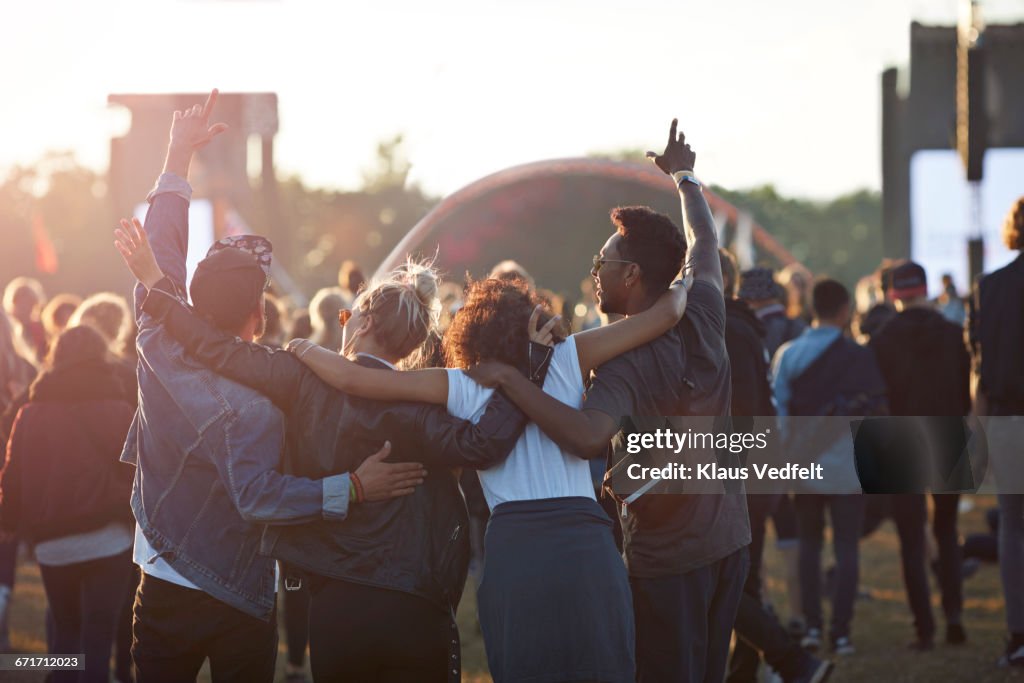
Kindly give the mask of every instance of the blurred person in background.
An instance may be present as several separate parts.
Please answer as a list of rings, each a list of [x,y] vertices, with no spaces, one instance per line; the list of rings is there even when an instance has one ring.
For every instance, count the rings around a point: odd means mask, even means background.
[[[96,330],[106,340],[112,369],[126,388],[127,401],[137,408],[137,378],[136,371],[137,357],[134,346],[134,335],[138,331],[124,297],[111,292],[101,292],[88,297],[78,305],[68,320],[68,325],[72,327],[84,325]],[[124,604],[120,612],[115,643],[116,676],[120,683],[131,682],[132,607],[140,576],[136,565],[131,564],[132,576],[125,594]]]
[[[312,329],[309,339],[318,345],[336,352],[341,350],[343,337],[341,325],[338,318],[340,310],[349,306],[349,301],[340,288],[331,287],[320,289],[311,300],[309,307],[310,322]]]
[[[942,291],[935,301],[940,312],[946,319],[955,324],[962,326],[966,319],[966,302],[958,293],[951,273],[944,273],[941,278],[942,284]]]
[[[851,325],[851,331],[857,343],[865,345],[896,313],[892,300],[887,296],[889,285],[889,271],[898,261],[886,258],[882,260],[878,269],[858,280],[855,290],[855,311]]]
[[[851,312],[850,294],[842,284],[831,279],[817,281],[812,290],[813,324],[798,337],[780,347],[773,361],[773,388],[779,416],[859,416],[883,414],[887,411],[885,385],[873,353],[844,336]],[[837,567],[828,638],[833,652],[842,656],[854,654],[851,631],[859,576],[859,544],[863,523],[865,501],[855,467],[852,445],[847,443],[840,432],[817,440],[828,442],[809,455],[833,473],[829,495],[824,495],[808,483],[801,481],[795,503],[798,519],[801,599],[807,630],[802,642],[805,648],[816,652],[822,645],[823,631],[821,561],[825,530],[825,512],[828,508]],[[786,447],[800,447],[815,435],[807,421],[794,425],[780,419]]]
[[[747,303],[765,327],[765,343],[769,356],[773,357],[777,350],[782,344],[799,336],[807,326],[801,318],[788,316],[786,307],[779,297],[779,293],[770,268],[756,267],[743,272],[741,276],[737,297]]]
[[[491,270],[488,276],[490,278],[519,277],[525,280],[529,284],[531,288],[536,288],[536,284],[534,279],[522,264],[512,259],[507,259],[496,264]]]
[[[440,313],[438,323],[438,330],[437,334],[442,337],[457,312],[463,306],[463,286],[458,283],[449,281],[442,283],[438,291],[438,295],[441,305]],[[305,338],[298,334],[294,334],[293,337],[300,338]]]
[[[803,318],[789,316],[786,307],[782,302],[771,269],[758,267],[743,272],[740,276],[736,298],[747,303],[764,327],[763,340],[769,359],[773,358],[781,345],[799,336],[807,328]],[[785,569],[786,592],[790,617],[788,627],[793,634],[803,633],[803,609],[800,599],[801,590],[799,575],[799,549],[797,519],[793,495],[782,494],[771,516],[776,533],[776,548],[782,556]]]
[[[804,651],[763,603],[762,564],[767,519],[772,515],[783,495],[777,493],[747,494],[747,505],[751,531],[750,564],[734,627],[737,636],[726,680],[730,683],[753,683],[758,679],[759,653],[784,682],[819,683],[827,678],[833,666]],[[726,315],[725,340],[731,371],[731,415],[764,417],[776,415],[770,384],[769,359],[764,343],[765,328],[745,301],[735,298],[739,273],[735,258],[726,248],[719,248],[719,255],[722,273]]]
[[[31,349],[36,361],[43,361],[47,348],[46,332],[40,319],[41,310],[46,303],[46,297],[42,286],[37,280],[27,277],[17,277],[8,284],[4,292],[3,303],[4,309],[15,325],[16,331],[27,348]]]
[[[81,326],[67,328],[54,344],[45,368],[31,386],[28,403],[20,409],[9,439],[6,464],[0,479],[0,520],[4,528],[35,544],[35,554],[56,628],[50,654],[83,653],[85,670],[53,672],[52,681],[107,682],[110,676],[109,662],[118,618],[132,577],[131,552],[132,542],[130,496],[134,469],[118,460],[135,409],[110,360],[106,340],[91,327]]]
[[[289,336],[293,338],[307,339],[313,336],[313,329],[310,315],[308,309],[301,308],[294,311],[292,318],[291,330]]]
[[[588,276],[581,281],[580,288],[580,299],[574,310],[572,329],[583,331],[601,326],[605,322],[597,306],[593,279]]]
[[[265,310],[265,322],[263,334],[257,341],[261,344],[274,348],[282,348],[289,338],[287,311],[282,301],[268,292],[265,296],[264,306]]]
[[[49,340],[54,340],[68,326],[69,320],[83,300],[77,295],[66,293],[55,295],[42,310],[41,319]]]
[[[127,302],[124,297],[110,292],[102,292],[88,297],[77,307],[68,322],[69,327],[87,325],[95,329],[103,336],[112,352],[118,353],[123,346],[128,327],[128,322],[130,314]]]
[[[354,260],[345,260],[339,268],[338,281],[338,285],[348,302],[353,301],[365,285],[366,278],[362,269]]]
[[[791,263],[780,270],[778,274],[778,284],[784,288],[785,295],[781,300],[785,302],[787,317],[803,319],[805,323],[810,321],[811,317],[808,302],[811,285],[811,280],[807,271],[800,263]]]
[[[27,350],[6,313],[0,310],[0,416],[0,441],[5,453],[9,435],[17,410],[24,401],[14,405],[36,377],[37,371],[31,360],[31,352]],[[16,534],[0,531],[0,652],[6,652],[10,645],[8,623],[9,602],[14,588],[18,541]],[[14,409],[8,414],[9,407]]]
[[[1024,425],[1024,311],[1021,304],[1024,299],[1024,196],[1014,203],[1004,222],[1003,239],[1008,249],[1021,252],[1010,264],[983,277],[977,282],[969,305],[966,334],[972,357],[972,384],[975,414],[989,417],[985,422],[991,464],[996,480],[1000,513],[999,535],[999,559],[1009,636],[1000,665],[1024,667],[1024,564],[1024,479],[1024,465],[1020,456]]]

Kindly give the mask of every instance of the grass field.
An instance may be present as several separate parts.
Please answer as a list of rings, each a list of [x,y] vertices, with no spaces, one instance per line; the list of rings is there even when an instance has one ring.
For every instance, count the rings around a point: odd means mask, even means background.
[[[871,595],[857,603],[853,631],[857,654],[840,660],[832,680],[836,683],[859,681],[968,681],[972,683],[986,683],[1000,681],[1024,681],[1024,672],[999,669],[994,664],[1002,652],[1005,627],[998,567],[985,565],[965,585],[965,607],[964,620],[969,639],[967,646],[951,647],[940,643],[933,652],[921,654],[908,651],[905,646],[912,636],[912,623],[902,586],[896,532],[888,521],[875,535],[861,545],[861,587]],[[38,571],[32,563],[24,562],[19,568],[11,619],[11,636],[14,652],[45,653],[44,629],[45,598]],[[459,611],[458,617],[463,646],[464,680],[480,683],[489,681],[483,644],[475,616],[475,590],[469,585]],[[777,605],[785,605],[782,595],[778,559],[770,542],[766,554],[766,573],[769,593]],[[984,530],[982,510],[994,504],[992,497],[974,498],[975,509],[961,515],[961,534]],[[42,674],[0,672],[1,681],[43,681]],[[933,583],[933,604],[941,640],[943,627],[937,589]],[[284,681],[284,652],[282,644],[279,666],[279,680]],[[209,681],[205,671],[200,680]]]

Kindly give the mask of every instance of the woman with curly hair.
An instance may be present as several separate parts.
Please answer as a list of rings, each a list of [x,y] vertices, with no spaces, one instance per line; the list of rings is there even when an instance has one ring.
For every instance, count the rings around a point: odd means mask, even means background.
[[[495,681],[634,681],[634,616],[626,570],[613,542],[612,522],[596,502],[588,462],[560,448],[531,423],[504,462],[478,472],[492,516],[487,529],[485,565],[478,593],[478,609],[492,675]],[[378,399],[402,399],[444,404],[452,415],[476,421],[494,390],[478,385],[462,371],[484,360],[499,360],[527,373],[537,355],[551,355],[543,391],[578,409],[583,403],[584,379],[600,364],[665,332],[679,321],[685,307],[686,289],[676,285],[647,311],[614,324],[564,337],[558,327],[560,319],[545,311],[537,293],[521,278],[493,278],[469,283],[465,301],[444,337],[444,354],[449,370],[431,369],[394,375],[361,367],[302,340],[291,347],[323,380],[344,391]]]

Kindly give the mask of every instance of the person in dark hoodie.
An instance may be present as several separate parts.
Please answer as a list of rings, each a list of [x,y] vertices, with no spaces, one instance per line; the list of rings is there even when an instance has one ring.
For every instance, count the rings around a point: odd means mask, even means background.
[[[60,335],[50,353],[48,367],[31,386],[29,400],[16,417],[9,442],[5,467],[0,477],[0,525],[33,543],[55,626],[52,654],[83,653],[85,670],[56,672],[52,681],[108,681],[112,642],[120,609],[132,577],[131,489],[134,469],[118,460],[135,410],[110,358],[104,338],[90,327],[71,327]]]
[[[832,664],[817,658],[803,650],[778,621],[762,604],[762,584],[761,569],[767,519],[777,507],[782,494],[747,494],[747,504],[751,528],[750,565],[734,627],[737,637],[726,680],[730,683],[756,682],[760,654],[786,683],[793,681],[824,682],[831,673]],[[765,343],[766,328],[745,300],[736,298],[738,270],[734,257],[727,249],[719,248],[719,254],[722,271],[726,313],[725,341],[731,367],[732,416],[772,416],[776,413],[769,381],[769,359]]]
[[[920,416],[932,430],[947,428],[934,419],[944,417],[961,418],[970,412],[970,358],[963,343],[961,329],[942,315],[927,298],[927,281],[924,267],[907,260],[888,270],[886,291],[897,312],[870,340],[869,347],[874,351],[887,386],[891,414],[895,416]],[[896,524],[900,540],[904,581],[917,635],[909,645],[919,651],[932,650],[935,626],[932,614],[926,565],[927,555],[926,543],[927,505],[924,493],[900,492],[891,496],[891,515]],[[934,514],[933,533],[939,549],[938,574],[947,626],[946,641],[952,645],[967,641],[961,620],[963,598],[957,525],[959,494],[937,494],[933,485]],[[955,470],[957,462],[937,462],[959,457],[959,450],[955,453],[922,453],[915,461],[925,457],[934,462],[914,462],[914,469],[924,471],[937,466],[946,471]],[[941,444],[954,443],[950,438],[941,438]]]

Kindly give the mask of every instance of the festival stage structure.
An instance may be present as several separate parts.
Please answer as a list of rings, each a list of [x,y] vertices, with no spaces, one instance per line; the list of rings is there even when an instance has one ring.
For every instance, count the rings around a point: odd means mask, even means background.
[[[883,240],[886,256],[950,264],[941,251],[955,251],[957,263],[973,275],[1000,265],[998,226],[1011,203],[1007,196],[1020,195],[1019,176],[1024,170],[1024,154],[1014,156],[1024,145],[1024,24],[984,25],[977,2],[965,2],[960,26],[928,26],[915,22],[910,25],[910,63],[903,75],[894,67],[881,73],[882,137]],[[959,173],[952,172],[959,156]],[[1016,178],[998,177],[1013,174]]]
[[[452,273],[511,258],[519,261],[541,281],[556,290],[573,291],[589,270],[589,254],[596,253],[611,230],[607,211],[619,205],[646,204],[679,220],[680,203],[673,181],[649,163],[633,163],[594,158],[569,158],[534,162],[512,167],[481,178],[446,197],[407,233],[377,268],[378,277],[403,262],[409,253],[438,254],[439,263]],[[794,256],[748,214],[705,188],[705,194],[716,219],[721,243],[735,248],[743,268],[765,260],[778,267],[794,264],[801,268]]]

